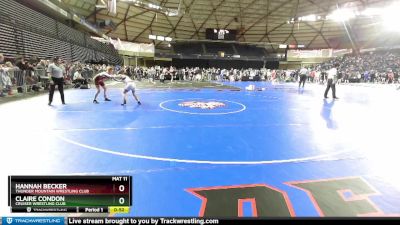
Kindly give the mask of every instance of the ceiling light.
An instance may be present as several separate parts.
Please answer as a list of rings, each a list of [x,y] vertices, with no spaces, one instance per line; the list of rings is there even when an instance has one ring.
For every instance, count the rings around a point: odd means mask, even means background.
[[[302,17],[303,21],[311,21],[312,22],[317,20],[317,16],[313,14],[311,15],[310,15]]]
[[[384,28],[390,31],[400,31],[399,24],[398,26],[398,22],[400,19],[399,11],[400,9],[400,4],[398,3],[396,4],[394,4],[387,8],[382,11],[383,13],[382,17],[383,23]]]
[[[338,9],[332,12],[331,14],[327,15],[327,19],[339,22],[343,21],[347,21],[355,17],[356,16],[354,11],[351,9],[345,8],[341,8],[343,9]]]
[[[368,16],[373,16],[382,15],[383,13],[383,9],[375,8],[369,8],[365,9],[362,13],[361,11],[361,15]]]

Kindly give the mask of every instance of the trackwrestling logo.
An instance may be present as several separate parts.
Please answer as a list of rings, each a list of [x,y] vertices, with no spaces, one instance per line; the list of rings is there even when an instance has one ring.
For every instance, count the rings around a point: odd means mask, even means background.
[[[9,225],[33,225],[37,224],[41,225],[45,224],[58,225],[64,225],[65,223],[65,219],[62,217],[8,217],[6,218],[2,218],[2,224]]]
[[[209,102],[195,101],[187,101],[185,102],[179,103],[178,105],[182,107],[196,108],[207,109],[213,109],[221,107],[225,107],[226,106],[224,103],[220,102],[213,101]]]

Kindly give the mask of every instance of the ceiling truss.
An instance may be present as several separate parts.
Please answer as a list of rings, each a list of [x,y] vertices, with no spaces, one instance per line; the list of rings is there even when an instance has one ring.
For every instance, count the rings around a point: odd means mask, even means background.
[[[238,31],[237,41],[263,44],[270,49],[278,49],[278,44],[301,44],[309,48],[329,48],[338,46],[332,44],[331,40],[338,39],[345,40],[347,34],[343,24],[331,21],[302,22],[298,23],[287,23],[290,18],[312,14],[321,15],[327,15],[335,9],[337,3],[340,7],[350,4],[363,8],[371,6],[384,6],[395,0],[386,1],[382,0],[255,0],[142,0],[170,9],[180,9],[178,16],[168,16],[160,12],[137,7],[132,4],[117,1],[117,16],[108,15],[107,10],[95,7],[99,0],[62,0],[67,6],[80,12],[87,12],[83,16],[88,20],[95,23],[99,20],[111,19],[115,25],[115,29],[102,31],[107,35],[121,40],[145,43],[154,43],[157,48],[166,48],[168,43],[164,42],[149,40],[148,34],[160,35],[180,40],[205,40],[205,28],[226,29],[233,29]],[[351,28],[368,27],[363,25],[363,21],[356,20],[357,26],[347,26]]]

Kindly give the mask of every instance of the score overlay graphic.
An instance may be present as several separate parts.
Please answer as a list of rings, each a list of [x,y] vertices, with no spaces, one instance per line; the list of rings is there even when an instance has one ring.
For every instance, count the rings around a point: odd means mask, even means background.
[[[130,211],[126,209],[132,205],[132,176],[9,176],[8,182],[9,186],[9,199],[8,204],[11,208],[11,212],[31,213],[68,212],[95,213],[106,213],[115,212],[115,208],[120,209],[117,211]]]

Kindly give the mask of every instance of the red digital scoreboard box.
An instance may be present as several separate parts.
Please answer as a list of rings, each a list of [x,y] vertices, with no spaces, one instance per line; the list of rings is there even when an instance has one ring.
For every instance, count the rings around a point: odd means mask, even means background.
[[[121,213],[121,211],[129,211],[129,208],[132,204],[132,176],[8,176],[9,196],[8,205],[13,213],[94,213]],[[117,208],[123,210],[112,210]]]

